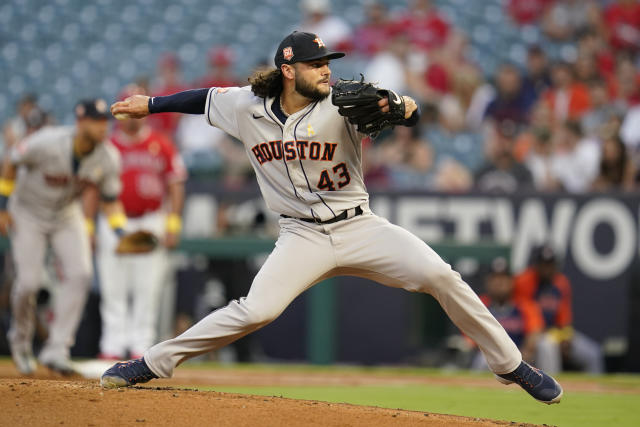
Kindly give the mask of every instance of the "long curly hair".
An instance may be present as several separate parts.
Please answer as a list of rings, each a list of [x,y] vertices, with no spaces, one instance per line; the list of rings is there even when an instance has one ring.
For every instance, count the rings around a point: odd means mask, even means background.
[[[248,78],[249,84],[250,82],[252,92],[257,96],[261,98],[274,97],[278,95],[282,92],[283,88],[282,74],[281,70],[273,68],[261,68],[263,69],[258,69]]]

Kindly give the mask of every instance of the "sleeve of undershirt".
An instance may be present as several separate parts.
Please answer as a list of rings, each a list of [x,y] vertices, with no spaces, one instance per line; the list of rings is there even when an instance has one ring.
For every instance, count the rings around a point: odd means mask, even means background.
[[[188,114],[203,114],[205,110],[205,105],[207,96],[209,89],[205,88],[201,89],[196,89],[188,90],[165,96],[158,96],[149,98],[148,107],[151,114],[157,113],[174,112]]]

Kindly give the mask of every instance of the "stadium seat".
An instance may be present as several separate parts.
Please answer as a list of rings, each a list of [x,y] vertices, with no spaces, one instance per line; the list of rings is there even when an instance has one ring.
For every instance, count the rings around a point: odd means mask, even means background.
[[[285,28],[289,28],[302,18],[298,0],[265,0],[257,4],[251,0],[223,0],[216,2],[205,0],[140,0],[133,2],[126,0],[53,0],[46,2],[27,0],[9,0],[0,4],[0,78],[8,84],[0,105],[0,123],[13,114],[15,103],[26,90],[35,91],[46,100],[56,99],[54,114],[60,122],[79,97],[101,95],[112,99],[124,84],[141,75],[153,76],[158,58],[167,51],[176,51],[183,62],[189,62],[183,69],[185,78],[191,80],[204,73],[207,65],[206,54],[211,45],[227,44],[238,50],[236,69],[239,75],[246,75],[261,60],[271,60],[273,47]],[[548,42],[538,28],[533,26],[515,27],[503,13],[503,0],[434,0],[435,4],[450,22],[470,35],[470,57],[489,75],[500,62],[507,60],[521,64],[525,47],[535,43]],[[333,2],[333,11],[353,25],[359,24],[364,17],[360,11],[367,0],[357,0],[350,2]],[[362,64],[358,58],[333,62],[335,76],[351,77]],[[549,43],[551,57],[569,58],[576,53],[569,47],[556,43]],[[405,1],[385,0],[391,11],[402,10],[406,5]],[[280,24],[264,26],[264,21]]]

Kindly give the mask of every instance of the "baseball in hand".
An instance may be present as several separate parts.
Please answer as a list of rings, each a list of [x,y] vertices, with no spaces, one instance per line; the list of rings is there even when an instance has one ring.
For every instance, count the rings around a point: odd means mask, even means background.
[[[131,116],[129,114],[125,113],[117,113],[113,116],[118,120],[126,120],[131,118]]]

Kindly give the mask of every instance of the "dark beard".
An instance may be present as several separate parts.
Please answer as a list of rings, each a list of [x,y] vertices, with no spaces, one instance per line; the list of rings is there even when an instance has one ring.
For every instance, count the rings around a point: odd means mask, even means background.
[[[325,93],[321,92],[318,88],[307,82],[301,79],[298,74],[296,74],[295,81],[295,90],[301,95],[315,102],[320,101],[324,99],[328,96],[330,92]]]

